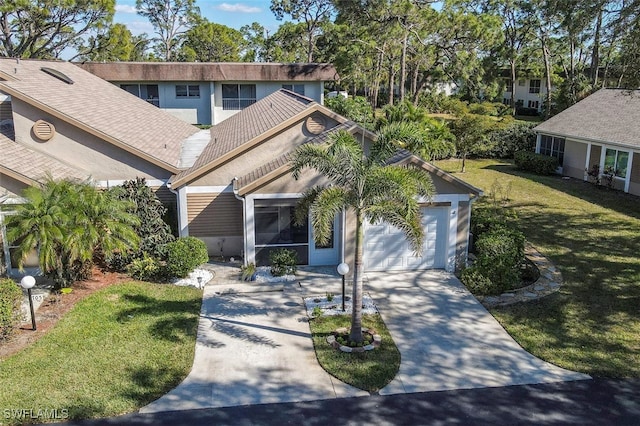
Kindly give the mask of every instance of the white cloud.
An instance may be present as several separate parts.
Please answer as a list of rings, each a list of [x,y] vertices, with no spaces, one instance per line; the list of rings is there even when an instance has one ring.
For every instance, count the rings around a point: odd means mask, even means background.
[[[262,12],[262,8],[239,3],[232,4],[226,3],[222,3],[214,8],[227,12],[250,13],[258,13]]]
[[[151,36],[153,32],[154,28],[152,24],[147,21],[133,21],[131,22],[127,22],[126,25],[133,35],[139,35],[143,33],[146,33]]]
[[[135,7],[131,5],[121,5],[119,4],[115,6],[115,10],[116,12],[133,14],[137,13],[137,11]]]

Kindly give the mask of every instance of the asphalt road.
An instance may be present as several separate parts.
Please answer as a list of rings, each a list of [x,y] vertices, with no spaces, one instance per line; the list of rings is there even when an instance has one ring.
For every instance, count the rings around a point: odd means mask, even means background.
[[[378,425],[614,425],[640,425],[640,379],[619,380],[607,379],[596,379],[580,381],[434,392],[332,399],[308,402],[254,405],[148,414],[133,414],[106,419],[92,420],[64,423],[68,425],[198,425],[202,424],[219,425],[357,425],[361,424]]]

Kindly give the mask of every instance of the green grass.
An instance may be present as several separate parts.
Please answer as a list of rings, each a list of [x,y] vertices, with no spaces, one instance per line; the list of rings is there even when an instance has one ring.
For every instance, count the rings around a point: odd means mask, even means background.
[[[189,372],[193,361],[198,318],[201,302],[201,291],[194,288],[136,282],[130,282],[111,286],[97,292],[81,301],[50,331],[33,345],[0,363],[0,408],[9,409],[58,410],[67,410],[69,418],[89,418],[111,416],[133,411],[156,399],[177,385]],[[4,422],[20,424],[19,419],[6,419],[2,411]],[[44,418],[28,419],[24,421],[41,422]]]
[[[379,314],[375,315],[363,315],[363,327],[372,328],[378,332],[382,339],[381,346],[375,350],[362,353],[344,353],[331,347],[325,339],[337,328],[350,326],[350,315],[323,316],[313,319],[309,322],[317,358],[321,366],[331,375],[348,384],[370,392],[376,392],[390,382],[399,371],[401,356],[389,332]]]
[[[574,179],[566,180],[556,176],[538,176],[517,171],[511,163],[494,160],[467,161],[467,173],[454,173],[459,177],[489,193],[497,179],[503,187],[511,186],[508,205],[516,214],[515,222],[530,242],[555,263],[563,274],[564,284],[558,293],[538,301],[491,310],[493,314],[514,338],[526,349],[535,355],[560,366],[597,376],[614,377],[640,377],[640,198],[619,192],[605,189]],[[459,160],[440,161],[437,165],[451,172],[459,172]]]

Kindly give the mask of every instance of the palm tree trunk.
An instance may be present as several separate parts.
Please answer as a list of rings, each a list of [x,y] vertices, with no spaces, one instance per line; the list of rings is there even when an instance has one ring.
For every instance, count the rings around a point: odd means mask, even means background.
[[[351,323],[350,340],[356,342],[363,342],[362,329],[362,297],[363,287],[362,274],[363,252],[363,243],[364,237],[362,212],[358,209],[356,212],[356,230],[355,253],[352,297],[352,314]]]

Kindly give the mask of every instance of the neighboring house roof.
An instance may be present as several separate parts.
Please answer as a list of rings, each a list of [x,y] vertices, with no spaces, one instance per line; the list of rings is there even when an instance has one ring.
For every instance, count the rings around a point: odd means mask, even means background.
[[[0,171],[3,173],[28,185],[32,185],[38,182],[42,183],[49,177],[56,179],[77,179],[84,180],[90,177],[87,172],[82,171],[42,153],[36,151],[14,141],[13,140],[13,134],[5,130],[0,133]]]
[[[337,72],[332,64],[322,63],[305,63],[295,64],[273,63],[188,63],[166,62],[162,63],[154,62],[113,62],[107,63],[88,62],[76,64],[81,68],[107,81],[183,81],[187,82],[204,81],[331,81],[339,79]]]
[[[284,89],[280,90],[260,100],[233,116],[211,128],[211,140],[195,162],[192,167],[179,173],[171,179],[172,186],[176,187],[181,185],[189,179],[196,177],[212,169],[218,163],[239,154],[298,121],[318,110],[343,122],[347,120],[337,115],[309,98]]]
[[[535,132],[575,139],[581,139],[586,141],[610,143],[636,148],[640,147],[640,95],[640,91],[636,90],[612,89],[602,89],[584,99],[534,128]]]
[[[200,130],[179,119],[68,62],[56,61],[22,60],[4,58],[0,60],[0,81],[0,91],[10,95],[35,107],[153,163],[173,172],[178,172],[182,142]],[[64,81],[66,77],[71,80],[72,84]]]

